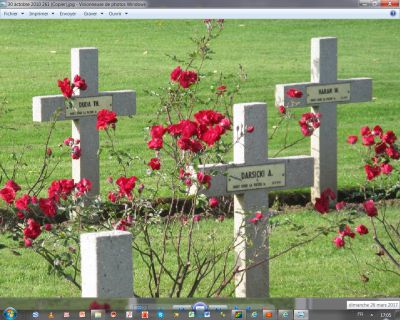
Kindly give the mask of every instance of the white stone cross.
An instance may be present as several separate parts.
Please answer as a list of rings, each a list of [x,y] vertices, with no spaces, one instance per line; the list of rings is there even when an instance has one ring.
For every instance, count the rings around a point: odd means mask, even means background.
[[[83,91],[79,90],[75,91],[74,108],[65,107],[65,98],[61,95],[41,96],[33,98],[33,121],[38,122],[45,122],[50,121],[57,110],[61,110],[58,120],[72,120],[72,137],[75,139],[80,139],[80,147],[82,151],[80,159],[76,160],[72,160],[72,176],[75,181],[80,181],[83,177],[89,179],[93,185],[90,194],[92,196],[98,195],[100,191],[100,176],[98,152],[99,148],[99,134],[96,128],[97,112],[102,109],[106,109],[113,110],[119,116],[129,116],[135,114],[136,110],[136,97],[135,92],[131,90],[98,92],[98,48],[71,48],[71,80],[75,75],[79,75],[87,82],[87,90]]]
[[[208,196],[215,196],[234,195],[234,233],[236,241],[236,261],[240,269],[259,263],[256,267],[250,268],[243,273],[236,274],[236,297],[266,297],[269,293],[269,268],[268,227],[265,219],[256,226],[248,221],[260,210],[266,218],[269,209],[268,196],[269,191],[313,186],[313,171],[314,159],[309,156],[303,156],[268,159],[267,114],[267,107],[265,103],[245,103],[234,105],[233,124],[234,162],[227,164],[206,165],[200,169],[213,174],[210,188],[204,193]],[[254,125],[254,131],[250,134],[245,129]]]
[[[311,194],[313,203],[316,197],[320,197],[321,192],[329,186],[337,195],[337,109],[336,111],[337,104],[341,104],[372,101],[372,79],[368,78],[357,78],[342,80],[337,80],[337,38],[333,37],[326,37],[324,38],[313,38],[311,41],[311,82],[286,84],[281,84],[276,86],[275,99],[277,106],[283,105],[289,108],[311,106],[313,112],[318,113],[322,115],[320,128],[316,130],[311,137],[311,155],[315,158],[314,181]],[[287,95],[288,90],[292,88],[303,92],[303,98],[292,98]]]

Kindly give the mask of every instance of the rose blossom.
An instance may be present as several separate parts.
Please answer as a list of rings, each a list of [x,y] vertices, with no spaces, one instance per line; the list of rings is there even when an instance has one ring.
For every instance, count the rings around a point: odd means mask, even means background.
[[[151,168],[153,170],[159,170],[161,166],[160,161],[160,159],[158,158],[152,158],[148,163],[148,164]]]
[[[369,230],[368,229],[365,225],[361,224],[359,225],[355,228],[355,231],[361,235],[363,235],[368,234]]]
[[[260,212],[256,212],[254,217],[250,219],[249,220],[250,223],[256,224],[263,219],[263,214]]]
[[[292,98],[301,98],[303,95],[303,93],[299,90],[292,88],[287,91],[287,95]]]
[[[70,98],[72,97],[73,93],[73,89],[70,82],[69,78],[64,78],[64,80],[58,80],[58,86],[60,89],[64,97],[69,99]]]
[[[0,196],[6,203],[11,204],[12,204],[15,198],[16,194],[14,190],[12,188],[8,187],[4,187],[3,189],[0,189]]]
[[[254,132],[254,128],[255,130],[254,126],[247,126],[246,130],[249,134],[250,133]]]
[[[209,189],[211,185],[211,177],[210,175],[206,175],[205,173],[200,171],[200,172],[197,173],[197,179],[200,184],[205,185],[206,185],[206,188]]]
[[[347,143],[351,144],[355,144],[358,140],[358,137],[355,135],[350,135],[349,137],[348,135],[347,142]]]
[[[343,238],[339,236],[337,237],[333,240],[333,241],[335,245],[337,248],[341,248],[345,246],[345,242]]]
[[[377,216],[378,212],[377,207],[376,209],[375,204],[373,200],[371,199],[366,201],[363,204],[364,210],[369,217],[372,217]]]
[[[87,89],[87,85],[84,79],[79,76],[80,75],[75,75],[73,83],[74,83],[74,86],[83,91]]]
[[[39,206],[42,211],[44,214],[45,215],[49,217],[53,217],[56,215],[57,211],[57,207],[54,200],[50,198],[40,198],[39,201]]]
[[[215,197],[213,197],[209,199],[209,204],[211,208],[214,208],[218,206],[219,202],[217,198]]]
[[[113,128],[115,128],[115,125],[118,121],[116,113],[112,111],[105,109],[103,109],[98,112],[97,117],[96,129],[99,130],[107,130],[110,125]]]

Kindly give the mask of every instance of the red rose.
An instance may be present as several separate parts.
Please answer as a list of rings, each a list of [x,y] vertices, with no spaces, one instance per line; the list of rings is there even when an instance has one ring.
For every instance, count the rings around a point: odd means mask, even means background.
[[[372,166],[368,164],[367,163],[364,167],[365,171],[367,175],[367,179],[369,180],[373,180],[375,177],[379,176],[381,172],[381,168],[378,166]]]
[[[64,145],[68,146],[72,146],[74,143],[74,139],[71,137],[67,138],[64,140]]]
[[[224,117],[222,114],[213,110],[202,110],[193,115],[198,123],[197,124],[210,126],[218,124]]]
[[[378,211],[373,200],[371,199],[366,201],[363,204],[364,210],[369,217],[373,217],[377,215],[378,213]]]
[[[315,114],[310,112],[306,112],[308,113],[304,113],[299,121],[299,126],[300,124],[302,134],[305,136],[310,136],[313,134],[314,130],[320,126],[320,121],[321,115],[318,113]]]
[[[11,204],[12,204],[14,200],[16,195],[15,191],[11,188],[7,187],[2,188],[4,189],[0,189],[0,196],[6,203]]]
[[[246,130],[249,134],[250,133],[254,132],[254,128],[255,130],[254,126],[247,126]]]
[[[177,139],[177,144],[180,149],[184,151],[190,150],[191,146],[191,140],[188,138],[182,138],[184,137]]]
[[[375,146],[375,153],[378,155],[385,153],[386,149],[386,144],[384,143],[377,143]]]
[[[342,202],[337,202],[335,206],[336,210],[339,211],[343,209],[348,204],[344,201],[340,201]]]
[[[344,229],[341,231],[339,231],[340,236],[344,238],[345,236],[349,236],[350,238],[354,238],[355,236],[355,234],[347,224]]]
[[[59,182],[61,186],[61,190],[64,195],[67,196],[71,194],[75,187],[75,184],[73,179],[61,179],[63,180],[59,180]]]
[[[326,197],[321,197],[323,196],[316,198],[315,201],[314,207],[319,213],[323,214],[328,212],[329,210],[329,199]]]
[[[191,140],[190,150],[194,153],[197,153],[203,150],[203,145],[201,144],[202,143],[196,140],[192,139]]]
[[[362,136],[371,135],[371,131],[369,127],[367,126],[363,127],[362,127],[360,131],[360,133]]]
[[[391,146],[387,148],[386,149],[386,154],[391,158],[396,160],[400,158],[400,155],[398,151],[392,146]]]
[[[163,149],[163,139],[157,138],[153,138],[152,140],[148,141],[148,143],[147,144],[149,149],[160,150],[162,147]]]
[[[209,206],[212,208],[214,208],[218,206],[219,202],[217,198],[215,197],[213,197],[209,199]]]
[[[24,243],[26,247],[31,247],[33,243],[32,240],[26,237],[24,237]]]
[[[22,212],[17,212],[16,214],[18,218],[18,219],[23,220],[25,218],[25,214]]]
[[[98,112],[97,117],[97,121],[96,126],[97,130],[106,130],[110,126],[115,129],[115,124],[118,120],[116,116],[117,116],[115,112],[105,109],[103,109]]]
[[[41,233],[41,229],[40,224],[33,219],[28,219],[27,224],[27,225],[24,229],[24,234],[25,238],[33,239],[33,240],[37,238]]]
[[[204,133],[201,138],[207,145],[212,146],[218,141],[220,140],[221,136],[224,132],[224,129],[221,127],[217,125],[217,126],[211,128]]]
[[[260,212],[256,212],[254,217],[250,219],[249,220],[250,223],[256,224],[263,219],[263,214]]]
[[[132,191],[135,186],[135,183],[137,179],[135,176],[133,176],[129,178],[124,177],[120,177],[120,178],[116,180],[116,183],[119,187],[119,196],[127,196],[130,201],[132,198]]]
[[[49,217],[53,217],[55,216],[57,212],[57,208],[54,200],[50,198],[40,198],[39,201],[39,206],[42,211],[44,214],[45,215]]]
[[[92,189],[92,185],[91,181],[85,178],[81,179],[75,186],[77,190],[77,196],[80,196],[88,192]]]
[[[165,128],[161,125],[154,125],[156,126],[152,126],[150,130],[150,136],[154,139],[161,139],[165,133],[166,132],[166,128]]]
[[[45,230],[47,231],[51,231],[52,229],[52,224],[47,223],[46,225],[45,223]]]
[[[355,144],[358,140],[358,137],[355,135],[350,135],[349,137],[348,135],[347,142],[347,143],[351,144]]]
[[[299,90],[291,88],[287,91],[287,95],[292,98],[301,98],[303,95],[303,93]]]
[[[113,192],[110,191],[108,194],[108,199],[113,203],[115,203],[117,200],[117,195]]]
[[[193,221],[196,222],[200,222],[201,220],[201,215],[199,214],[195,214],[193,217]]]
[[[190,87],[190,86],[198,81],[198,76],[196,72],[194,71],[182,71],[179,78],[179,82],[182,87],[185,88],[185,89]]]
[[[359,225],[355,228],[355,231],[361,235],[363,235],[368,234],[369,230],[368,229],[365,225],[361,224]]]
[[[365,135],[363,136],[362,137],[363,145],[367,146],[371,146],[371,145],[375,144],[375,139],[374,141],[375,137],[372,135]]]
[[[284,114],[286,114],[286,109],[282,104],[280,107],[279,105],[278,111],[279,109],[279,113]]]
[[[8,180],[5,185],[5,187],[11,188],[12,189],[16,192],[20,191],[21,189],[21,188],[17,183],[12,180]]]
[[[206,185],[207,189],[210,188],[211,184],[211,176],[209,175],[207,175],[203,172],[199,171],[197,174],[197,179],[200,184],[205,185]]]
[[[219,123],[220,126],[227,130],[229,130],[231,126],[231,122],[229,118],[226,117],[222,119]]]
[[[62,93],[65,98],[71,98],[73,94],[73,89],[71,85],[70,81],[68,78],[64,78],[64,80],[58,80],[58,86],[60,89]]]
[[[176,82],[178,81],[181,75],[182,71],[182,70],[179,65],[178,67],[175,68],[171,73],[170,77],[171,81]]]
[[[161,166],[160,161],[160,159],[158,158],[153,158],[149,161],[148,165],[153,169],[151,170],[159,170]]]
[[[87,85],[84,79],[79,76],[80,75],[75,75],[74,79],[74,83],[75,87],[76,87],[81,90],[83,91],[87,89]]]
[[[329,206],[330,200],[334,200],[336,199],[336,195],[331,188],[326,188],[321,194],[321,196],[317,198],[316,199],[314,206],[315,209],[319,212],[323,214],[328,212],[329,210]]]
[[[343,238],[339,236],[337,237],[333,240],[333,241],[335,245],[337,248],[341,248],[345,246],[345,242]]]
[[[182,137],[186,138],[190,138],[195,135],[196,135],[198,126],[197,123],[194,122],[189,120],[181,120],[179,123],[181,133]]]
[[[24,195],[15,201],[15,206],[18,210],[22,210],[26,211],[28,210],[28,206],[31,202],[31,197],[27,194]]]
[[[81,155],[81,150],[79,146],[74,146],[71,150],[71,155],[72,159],[76,160],[80,159]]]
[[[170,135],[174,137],[179,136],[181,133],[182,128],[181,127],[179,124],[172,124],[167,127],[167,130]]]
[[[383,133],[383,132],[382,128],[378,125],[376,125],[373,129],[371,133],[372,134],[376,136],[377,136],[381,137]]]
[[[381,166],[381,172],[384,174],[388,175],[392,172],[393,168],[393,166],[388,163],[382,163]]]
[[[386,132],[382,137],[382,141],[390,145],[391,145],[395,142],[397,138],[394,132],[390,130]]]

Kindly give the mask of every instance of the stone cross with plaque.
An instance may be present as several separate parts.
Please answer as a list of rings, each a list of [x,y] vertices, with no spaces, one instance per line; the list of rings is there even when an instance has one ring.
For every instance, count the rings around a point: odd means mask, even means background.
[[[235,249],[237,266],[241,269],[249,268],[245,271],[236,275],[236,297],[266,297],[269,293],[269,265],[268,230],[267,219],[269,210],[268,191],[307,187],[313,186],[313,173],[314,159],[310,156],[298,156],[268,159],[267,116],[267,107],[265,103],[245,103],[234,105],[233,124],[234,162],[227,164],[212,164],[203,166],[198,169],[212,174],[211,187],[204,192],[208,196],[219,196],[234,195],[234,234],[236,241]],[[256,225],[249,221],[256,212],[263,212],[265,219]],[[245,129],[254,125],[254,131],[250,133]]]
[[[275,100],[277,106],[283,105],[289,108],[296,108],[300,107],[311,106],[313,112],[321,114],[321,127],[315,131],[311,137],[311,155],[315,158],[314,177],[314,183],[311,194],[313,203],[318,196],[319,198],[322,191],[329,187],[337,194],[337,109],[336,111],[337,104],[343,104],[372,101],[372,79],[368,78],[357,78],[342,80],[337,80],[337,38],[333,37],[327,37],[323,38],[313,38],[311,42],[311,82],[286,84],[281,84],[276,86]],[[287,95],[287,91],[292,88],[303,92],[302,98],[292,98]]]
[[[84,178],[89,179],[93,185],[90,194],[92,197],[98,195],[100,191],[100,176],[98,152],[99,148],[99,134],[96,128],[97,116],[97,112],[102,109],[107,109],[116,112],[118,116],[127,116],[134,115],[136,111],[136,96],[135,91],[130,90],[98,92],[98,48],[73,48],[71,51],[71,80],[75,75],[79,75],[87,82],[87,90],[84,91],[76,90],[73,103],[73,107],[66,106],[65,99],[62,95],[42,96],[33,98],[33,121],[38,122],[45,122],[50,121],[55,113],[60,110],[58,120],[72,120],[72,138],[80,140],[80,147],[82,151],[80,159],[76,160],[72,160],[72,177],[76,182]]]

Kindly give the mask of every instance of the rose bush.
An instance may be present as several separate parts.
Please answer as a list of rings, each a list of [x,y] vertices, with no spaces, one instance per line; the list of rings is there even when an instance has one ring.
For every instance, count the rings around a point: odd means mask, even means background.
[[[333,240],[334,245],[338,248],[348,248],[355,258],[356,254],[352,249],[351,241],[356,241],[356,233],[360,236],[369,235],[376,246],[377,254],[380,258],[380,263],[384,263],[384,268],[374,267],[378,270],[383,270],[399,275],[397,271],[400,267],[400,244],[399,223],[398,219],[391,220],[386,215],[386,200],[400,196],[399,163],[399,147],[396,143],[397,137],[393,130],[384,131],[381,126],[377,125],[371,129],[367,126],[360,128],[360,140],[358,135],[349,135],[346,142],[358,150],[363,162],[363,169],[365,173],[365,183],[361,188],[360,194],[364,199],[360,205],[348,204],[344,201],[338,202],[336,206],[337,214],[331,213],[329,218],[339,224],[339,229]],[[330,200],[336,200],[330,189],[326,189],[316,201],[314,207],[320,214],[326,214],[330,212]],[[369,217],[370,226],[359,224],[355,227],[351,228],[347,223],[355,225],[357,219],[363,216]],[[362,267],[358,266],[362,281],[368,281],[368,277],[360,271]],[[388,269],[385,260],[389,261],[395,270]],[[362,144],[357,148],[358,141]],[[388,239],[384,243],[382,239]]]

